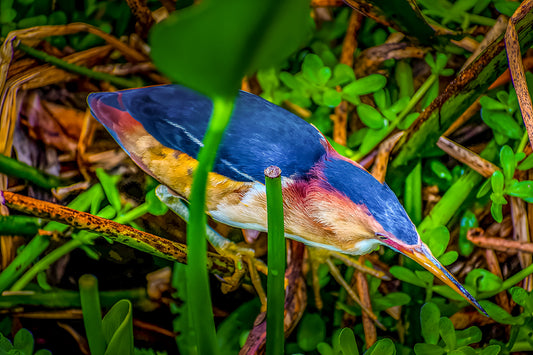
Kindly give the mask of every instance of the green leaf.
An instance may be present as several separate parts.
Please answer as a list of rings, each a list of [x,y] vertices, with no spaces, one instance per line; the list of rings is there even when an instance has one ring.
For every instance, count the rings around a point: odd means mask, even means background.
[[[476,343],[480,342],[482,338],[482,334],[481,330],[477,327],[476,326],[472,326],[463,330],[456,330],[457,346],[460,347],[465,346]]]
[[[463,346],[452,351],[448,352],[448,355],[477,355],[476,350],[468,346]]]
[[[481,116],[484,122],[491,128],[495,131],[499,132],[507,137],[514,139],[520,139],[522,135],[522,129],[514,119],[513,117],[506,113],[502,112],[482,109],[481,112]]]
[[[440,257],[438,258],[439,262],[444,266],[447,266],[453,263],[457,260],[459,254],[455,251],[450,251],[445,253]]]
[[[433,254],[436,258],[440,257],[445,251],[448,246],[450,238],[450,235],[448,230],[445,226],[441,225],[433,229],[425,231],[422,239],[425,240],[428,246]]]
[[[387,81],[385,77],[379,74],[372,74],[365,77],[359,79],[349,84],[343,88],[343,93],[344,93],[350,96],[357,96],[364,95],[376,92],[384,88]]]
[[[476,198],[479,198],[485,195],[490,191],[491,191],[491,179],[489,178],[488,180],[487,178],[478,191],[476,195]]]
[[[369,105],[365,104],[359,104],[356,109],[359,116],[362,122],[367,126],[373,129],[380,129],[384,127],[385,123],[385,119],[376,109]]]
[[[407,282],[420,287],[426,287],[427,285],[421,280],[410,270],[404,267],[398,266],[392,266],[389,271],[396,278],[402,281]]]
[[[483,108],[487,110],[506,110],[507,106],[503,104],[503,103],[488,96],[484,96],[480,98],[480,103],[482,107]]]
[[[331,346],[326,343],[322,342],[317,345],[317,351],[322,355],[335,355]]]
[[[310,53],[306,55],[303,61],[301,69],[303,75],[307,80],[311,81],[315,81],[317,74],[324,66],[323,62],[318,55]]]
[[[302,42],[309,27],[309,15],[308,2],[301,0],[284,2],[233,0],[223,1],[206,0],[179,11],[174,12],[166,19],[153,27],[150,36],[151,52],[154,62],[158,68],[172,79],[209,96],[218,95],[224,96],[236,92],[244,75],[279,63],[295,50]]]
[[[33,336],[29,330],[22,328],[17,333],[14,338],[14,342],[13,343],[14,349],[20,350],[23,354],[32,355],[34,348],[34,341]]]
[[[219,348],[221,354],[227,354],[238,353],[241,347],[239,343],[240,338],[236,336],[252,328],[255,316],[260,310],[260,303],[257,297],[249,301],[242,304],[226,318],[222,322],[218,327],[216,335]]]
[[[133,354],[134,348],[133,339],[132,303],[128,300],[124,299],[117,302],[105,316],[102,321],[102,327],[107,346],[105,353],[105,355],[126,354]]]
[[[504,184],[504,176],[502,172],[498,170],[492,174],[491,179],[492,190],[496,193],[501,193],[503,192]]]
[[[466,277],[465,283],[474,287],[480,292],[489,292],[497,290],[501,287],[502,281],[499,277],[484,269],[475,269],[470,271]]]
[[[503,174],[506,181],[511,181],[513,178],[516,166],[516,164],[513,150],[507,145],[506,145],[501,148],[500,153],[500,162],[503,170]]]
[[[117,188],[116,185],[121,176],[113,176],[108,174],[101,168],[96,168],[96,174],[103,188],[105,194],[109,202],[114,209],[118,213],[122,209],[121,202],[120,193]]]
[[[527,181],[515,182],[511,184],[505,189],[505,193],[511,196],[522,198],[522,199],[533,198],[533,181]]]
[[[157,198],[156,193],[155,194],[156,188],[152,189],[147,193],[145,198],[148,205],[148,209],[151,214],[157,216],[163,215],[168,211],[168,207]]]
[[[416,355],[441,355],[445,353],[445,350],[439,346],[438,345],[421,343],[417,343],[414,347],[414,351]]]
[[[324,341],[326,333],[326,327],[325,322],[320,315],[316,314],[306,313],[303,318],[298,329],[297,336],[297,341],[298,345],[302,350],[307,351],[311,351],[315,349],[319,343]]]
[[[483,300],[479,301],[479,303],[485,310],[490,317],[498,323],[516,325],[521,325],[524,323],[524,319],[520,316],[514,317],[512,316],[506,311],[504,309],[489,301]]]
[[[525,308],[526,312],[528,312],[533,313],[533,292],[528,292],[522,288],[520,287],[514,287],[509,290],[509,291],[512,296],[513,299],[516,303]]]
[[[530,154],[527,158],[518,165],[518,169],[521,170],[527,170],[533,168],[533,154]]]
[[[405,305],[410,302],[411,298],[408,294],[401,292],[393,292],[381,297],[372,297],[372,303],[373,307],[372,307],[375,311],[384,310],[392,307]]]
[[[479,355],[497,355],[499,354],[501,350],[501,346],[499,345],[489,345],[481,350],[479,353]]]
[[[439,328],[440,310],[434,303],[428,302],[423,305],[420,311],[420,319],[422,335],[426,343],[436,345],[439,339]]]
[[[450,319],[446,317],[441,317],[439,321],[439,332],[446,345],[446,349],[450,350],[454,350],[456,347],[456,337],[455,330],[452,323]]]
[[[384,338],[379,340],[371,347],[365,352],[365,355],[395,355],[396,353],[396,349],[392,340],[388,338]]]
[[[13,349],[13,346],[10,340],[6,338],[3,334],[0,333],[0,351],[4,351],[7,352]]]
[[[458,243],[459,250],[462,256],[466,256],[470,255],[474,249],[474,244],[467,239],[467,234],[470,229],[478,227],[478,221],[476,216],[471,210],[466,210],[461,219]]]
[[[349,328],[343,328],[338,334],[338,348],[342,353],[344,355],[359,355],[359,352],[356,341],[353,331]]]
[[[330,107],[334,107],[338,106],[341,102],[342,98],[341,93],[336,91],[336,90],[327,88],[324,92],[323,97],[323,101],[324,105]]]
[[[433,159],[430,163],[430,167],[431,169],[438,177],[447,181],[451,181],[452,179],[452,175],[451,173],[445,165],[441,162],[439,160]]]
[[[349,66],[343,63],[340,63],[335,66],[333,70],[333,77],[328,84],[328,86],[333,87],[333,86],[342,85],[346,84],[355,80],[354,70]]]
[[[491,214],[496,222],[500,223],[503,221],[502,204],[501,204],[494,202],[493,202],[491,206]]]

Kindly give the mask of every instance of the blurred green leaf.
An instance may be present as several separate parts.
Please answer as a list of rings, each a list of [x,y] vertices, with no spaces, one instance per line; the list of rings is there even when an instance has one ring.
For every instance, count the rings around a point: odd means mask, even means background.
[[[102,321],[102,327],[107,346],[105,353],[105,355],[126,354],[132,354],[134,349],[133,340],[133,329],[132,306],[131,301],[123,299],[117,302],[105,316]]]
[[[503,191],[504,185],[504,176],[502,172],[498,170],[492,174],[491,179],[492,190],[496,193],[500,193],[500,195]]]
[[[503,309],[490,301],[482,300],[478,302],[485,310],[492,319],[499,323],[503,324],[520,325],[524,322],[523,318],[519,316],[515,317],[512,316]]]
[[[421,343],[417,343],[414,347],[414,351],[416,355],[441,355],[445,353],[445,350],[439,346],[438,345]]]
[[[527,181],[515,182],[510,185],[505,189],[505,193],[511,196],[522,198],[522,199],[533,198],[533,181]]]
[[[359,355],[359,353],[357,345],[353,331],[349,328],[344,328],[338,333],[336,345],[335,343],[334,349],[338,351],[342,351],[342,355]]]
[[[169,17],[152,28],[150,39],[152,57],[156,65],[173,80],[210,96],[217,95],[225,95],[236,91],[243,76],[259,69],[269,67],[280,62],[293,52],[296,47],[301,44],[309,27],[309,17],[308,2],[301,0],[282,2],[234,0],[221,2],[210,0],[206,0],[182,10],[172,13]]]
[[[448,230],[445,226],[441,225],[433,229],[424,232],[425,237],[422,239],[427,241],[428,246],[435,257],[438,258],[444,253],[448,246],[450,238],[450,234]]]
[[[476,343],[480,342],[482,338],[482,334],[481,330],[477,327],[476,326],[472,326],[463,330],[458,330],[456,331],[457,345],[459,347],[465,346]]]
[[[390,273],[396,278],[402,281],[410,283],[420,287],[427,287],[426,283],[421,280],[410,270],[404,267],[398,266],[395,265],[390,268]]]
[[[516,166],[515,158],[513,150],[507,145],[506,145],[501,148],[500,153],[500,162],[503,170],[503,174],[506,181],[511,181],[513,178]]]
[[[386,84],[387,80],[385,77],[379,74],[372,74],[365,77],[359,79],[347,85],[343,89],[343,94],[350,96],[357,96],[369,94],[375,92],[384,88]]]
[[[503,103],[488,96],[482,96],[480,99],[480,103],[483,108],[487,110],[494,110],[492,111],[499,110],[506,110],[507,107]]]
[[[456,337],[455,330],[452,323],[450,319],[446,317],[441,317],[439,321],[439,333],[446,345],[446,349],[450,350],[454,350],[456,347]]]
[[[378,130],[384,127],[385,123],[385,119],[376,109],[369,105],[365,104],[359,104],[356,108],[358,116],[364,124],[370,128]]]
[[[480,350],[479,355],[496,355],[500,354],[501,348],[501,346],[499,345],[490,345]]]
[[[514,119],[514,118],[506,113],[497,111],[482,109],[481,112],[481,116],[483,120],[489,127],[498,132],[510,138],[515,139],[520,139],[522,135],[522,129]]]
[[[452,174],[444,164],[438,160],[434,159],[430,161],[430,167],[431,169],[438,177],[447,181],[451,181],[452,179]]]
[[[474,244],[467,239],[467,234],[469,229],[478,227],[478,221],[476,215],[472,211],[468,210],[463,213],[460,223],[460,227],[458,243],[459,250],[462,256],[466,256],[470,255],[474,249]]]
[[[307,351],[311,351],[315,349],[319,343],[324,341],[326,333],[326,326],[324,321],[320,315],[312,313],[306,313],[303,317],[298,328],[297,337],[297,341],[298,345],[302,350]]]
[[[455,251],[450,251],[445,253],[440,257],[438,259],[441,264],[445,266],[449,265],[453,263],[457,260],[458,256],[458,253]]]
[[[439,332],[439,328],[440,310],[434,303],[428,302],[423,305],[420,311],[420,319],[422,335],[426,343],[436,345],[440,337]]]
[[[371,347],[365,352],[365,355],[395,355],[396,353],[396,349],[392,340],[388,338],[384,338],[379,340]]]
[[[21,352],[21,354],[32,355],[34,348],[34,340],[33,336],[29,330],[22,328],[15,335],[13,343],[13,347]]]

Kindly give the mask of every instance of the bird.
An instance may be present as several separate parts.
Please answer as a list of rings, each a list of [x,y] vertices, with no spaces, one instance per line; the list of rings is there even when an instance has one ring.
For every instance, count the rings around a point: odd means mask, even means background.
[[[264,169],[274,165],[281,169],[285,230],[285,236],[311,246],[352,255],[367,254],[384,245],[412,259],[448,285],[482,313],[487,314],[478,302],[432,254],[396,196],[386,183],[381,183],[356,162],[339,154],[320,131],[298,116],[254,94],[242,91],[237,94],[231,118],[219,147],[213,169],[208,178],[205,212],[218,222],[246,230],[267,231],[267,214]],[[188,200],[198,156],[213,108],[212,99],[198,92],[176,83],[110,92],[90,93],[87,100],[92,115],[103,125],[137,165],[184,200]]]

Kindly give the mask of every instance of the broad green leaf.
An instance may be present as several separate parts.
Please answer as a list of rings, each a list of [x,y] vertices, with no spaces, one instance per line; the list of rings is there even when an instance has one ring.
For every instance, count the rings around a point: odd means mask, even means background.
[[[504,112],[481,109],[481,115],[483,120],[489,127],[498,132],[510,138],[515,139],[520,139],[522,134],[522,129],[514,119],[513,117]]]
[[[338,345],[343,354],[344,355],[359,355],[359,351],[357,345],[353,331],[349,328],[343,328],[338,334]]]
[[[359,116],[362,122],[367,126],[373,129],[377,129],[378,130],[384,127],[385,123],[385,119],[376,109],[369,105],[365,104],[359,104],[356,109]]]
[[[510,185],[505,189],[505,193],[511,196],[522,198],[522,199],[533,198],[533,181],[526,181],[516,182]]]
[[[384,89],[376,91],[377,92],[373,93],[375,103],[376,103],[377,107],[381,110],[385,109],[390,106],[390,96],[388,91],[385,87]]]
[[[346,84],[355,80],[354,72],[352,68],[346,64],[340,63],[335,66],[333,70],[333,77],[328,84],[328,86],[333,86],[342,85]]]
[[[338,106],[341,102],[342,98],[341,93],[336,91],[336,90],[327,88],[324,92],[323,97],[323,101],[324,105],[330,107],[334,107]]]
[[[491,214],[496,222],[500,223],[503,221],[502,204],[501,204],[494,202],[491,205]]]
[[[426,343],[436,345],[439,339],[439,328],[440,310],[434,303],[428,302],[423,305],[420,311],[420,319],[422,335]]]
[[[445,350],[439,346],[438,345],[421,343],[417,343],[414,347],[414,351],[416,355],[441,355],[445,353]]]
[[[358,79],[344,87],[343,90],[344,93],[350,96],[357,96],[369,94],[375,92],[384,88],[386,84],[386,78],[379,74],[372,74],[365,77]]]
[[[282,2],[234,0],[221,1],[207,0],[173,13],[166,19],[153,27],[150,36],[151,52],[155,65],[172,79],[209,96],[218,95],[226,96],[236,92],[244,75],[279,63],[295,50],[302,42],[309,27],[309,13],[308,2],[300,0]]]
[[[481,350],[479,353],[479,355],[497,355],[499,354],[501,350],[501,346],[499,345],[489,345]]]
[[[504,176],[502,172],[498,170],[492,174],[491,179],[492,190],[496,193],[501,193],[503,192],[504,184]]]
[[[433,283],[435,276],[431,273],[425,270],[415,270],[415,275],[427,285],[429,285]]]
[[[389,271],[396,278],[402,281],[410,283],[420,287],[426,287],[427,285],[421,280],[410,270],[404,267],[398,266],[392,266]]]
[[[468,346],[463,346],[452,351],[448,352],[448,355],[475,355],[478,353],[474,349]]]
[[[393,292],[381,297],[372,297],[372,307],[374,311],[384,310],[392,307],[405,305],[410,302],[411,298],[408,294],[400,292]]]
[[[298,345],[302,350],[307,351],[311,351],[315,349],[319,343],[324,341],[326,333],[326,328],[325,321],[317,314],[306,313],[304,316],[298,328],[297,337],[297,341]]]
[[[474,287],[480,292],[489,292],[497,290],[501,287],[502,281],[499,277],[484,269],[475,269],[470,271],[466,277],[465,283]]]
[[[132,306],[131,301],[124,299],[117,302],[105,316],[102,321],[102,327],[107,346],[105,355],[126,354],[133,354],[134,345],[133,344],[133,329]]]
[[[456,330],[457,346],[460,347],[465,346],[476,343],[480,342],[482,338],[482,334],[481,330],[477,327],[476,326],[472,326],[463,330]]]
[[[472,211],[468,210],[463,214],[460,223],[460,228],[458,241],[458,245],[461,255],[466,256],[470,255],[474,249],[474,244],[467,239],[467,234],[470,229],[478,227],[478,223],[476,215]]]
[[[7,352],[14,348],[10,340],[6,338],[3,334],[0,333],[0,351],[4,351]]]
[[[20,350],[23,354],[32,355],[34,348],[34,341],[33,336],[29,330],[22,328],[15,335],[13,343],[14,349]]]
[[[455,251],[450,251],[443,254],[443,255],[438,258],[439,262],[444,266],[447,266],[453,263],[457,260],[458,256],[458,253]]]
[[[506,110],[507,107],[503,103],[488,96],[484,96],[480,98],[480,103],[483,108],[487,110]]]
[[[483,300],[479,301],[479,303],[485,310],[490,317],[498,323],[516,325],[521,325],[524,323],[524,319],[520,316],[514,317],[510,315],[507,311],[495,304],[489,301]]]
[[[396,349],[392,340],[388,338],[384,338],[379,340],[371,347],[365,352],[365,355],[395,355],[396,353]]]
[[[446,317],[441,317],[439,321],[439,333],[446,345],[446,349],[450,350],[454,350],[456,347],[456,337],[455,330],[452,323],[450,319]]]
[[[448,246],[450,238],[450,235],[448,230],[445,226],[441,225],[442,226],[424,232],[424,236],[423,240],[425,240],[433,254],[437,258],[441,256],[445,251]]]
[[[430,167],[431,169],[438,177],[447,181],[451,181],[452,179],[452,174],[444,164],[438,160],[433,159],[430,163]]]
[[[506,181],[511,181],[513,178],[516,165],[514,154],[513,150],[507,145],[506,145],[501,148],[500,153],[500,162],[503,170],[503,174]]]
[[[511,294],[514,301],[518,304],[525,308],[525,311],[528,312],[533,313],[533,292],[528,292],[522,288],[520,287],[514,287],[509,290]]]
[[[217,333],[216,333],[219,349],[221,354],[227,354],[238,353],[241,347],[239,343],[239,337],[237,336],[252,328],[255,316],[260,309],[260,304],[258,298],[255,298],[241,305],[227,317],[222,322],[217,328]]]
[[[310,53],[306,55],[303,61],[301,70],[304,77],[308,80],[316,84],[319,84],[318,75],[319,71],[325,66],[320,58],[320,57],[315,54]]]
[[[530,154],[530,155],[518,165],[518,169],[521,170],[527,170],[533,168],[533,154]]]
[[[322,355],[335,355],[331,346],[326,343],[323,342],[318,344],[316,350]]]

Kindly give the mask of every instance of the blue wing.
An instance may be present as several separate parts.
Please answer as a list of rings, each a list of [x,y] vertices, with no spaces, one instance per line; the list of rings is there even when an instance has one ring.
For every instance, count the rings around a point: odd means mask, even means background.
[[[255,95],[241,91],[238,96],[232,117],[218,152],[213,171],[238,181],[264,181],[264,169],[273,164],[281,168],[283,176],[303,176],[327,153],[322,141],[323,137],[314,127],[295,115]],[[181,151],[195,158],[199,152],[212,110],[212,103],[210,99],[190,89],[177,85],[164,85],[107,93],[93,93],[88,98],[89,106],[95,100],[119,110],[126,111],[160,142],[167,147]]]

